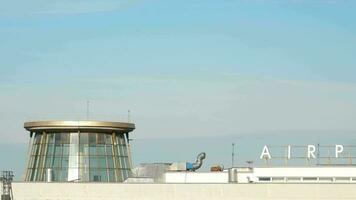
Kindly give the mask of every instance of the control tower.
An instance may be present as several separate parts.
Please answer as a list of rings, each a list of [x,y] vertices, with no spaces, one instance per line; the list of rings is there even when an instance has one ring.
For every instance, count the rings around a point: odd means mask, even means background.
[[[106,182],[122,182],[128,178],[131,172],[132,166],[129,143],[129,133],[135,129],[135,124],[131,123],[94,121],[36,121],[34,122],[26,122],[23,127],[30,132],[30,144],[25,177],[25,181],[30,182]]]

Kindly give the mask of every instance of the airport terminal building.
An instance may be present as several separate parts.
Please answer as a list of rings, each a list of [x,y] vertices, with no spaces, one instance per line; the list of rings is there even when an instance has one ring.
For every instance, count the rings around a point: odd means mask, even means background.
[[[142,164],[136,167],[132,165],[129,134],[135,129],[135,124],[126,122],[82,121],[35,121],[25,123],[24,127],[28,132],[30,142],[24,180],[19,182],[12,182],[12,174],[3,175],[1,195],[3,200],[15,199],[20,200],[55,200],[122,199],[163,200],[172,199],[176,200],[197,198],[209,200],[216,199],[304,199],[356,199],[356,167],[352,165],[338,166],[270,167],[236,167],[227,169],[212,167],[211,171],[205,172],[196,171],[202,166],[206,153],[200,153],[195,162],[151,163]]]

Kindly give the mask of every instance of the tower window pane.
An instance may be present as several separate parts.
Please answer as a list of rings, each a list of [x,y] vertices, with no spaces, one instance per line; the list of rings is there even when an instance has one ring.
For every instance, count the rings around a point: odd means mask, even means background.
[[[105,134],[97,134],[97,144],[105,144]]]
[[[52,169],[52,180],[55,181],[60,181],[60,177],[61,173],[59,169]]]
[[[103,145],[97,145],[96,147],[97,151],[97,155],[105,155],[105,146]]]
[[[69,147],[69,155],[72,156],[77,156],[78,154],[78,145],[76,144],[70,144]]]
[[[126,161],[125,157],[121,156],[119,158],[121,165],[120,167],[123,169],[127,168]]]
[[[96,145],[90,145],[89,149],[90,147],[90,153],[89,151],[90,155],[90,156],[94,156],[98,154],[97,153],[96,150],[97,152]]]
[[[107,168],[106,159],[106,157],[105,156],[102,156],[98,157],[97,161],[98,160],[99,169],[100,168]]]
[[[115,182],[115,174],[114,170],[109,170],[109,182]]]
[[[80,144],[80,156],[88,156],[89,154],[89,145],[87,144]]]
[[[68,156],[69,154],[69,144],[63,144],[63,156]]]
[[[55,134],[47,134],[47,143],[52,144],[54,143],[55,139]]]
[[[70,142],[70,140],[69,133],[60,133],[61,138],[61,142],[59,143],[65,144],[69,144]]]
[[[70,157],[67,156],[63,157],[62,162],[62,163],[61,167],[64,168],[68,168],[69,166],[69,158]]]
[[[101,182],[102,180],[102,178],[98,170],[90,170],[90,181],[93,182]]]
[[[63,155],[62,154],[62,146],[60,144],[56,144],[54,147],[55,151],[54,149],[54,155],[59,156]]]
[[[89,144],[89,137],[88,133],[80,133],[80,144]]]
[[[90,167],[91,169],[96,168],[100,167],[99,166],[97,158],[98,157],[90,156]]]
[[[110,168],[114,168],[113,157],[112,156],[108,156],[107,159],[108,166],[106,167]]]
[[[55,142],[56,144],[60,144],[61,142],[61,138],[60,133],[56,133],[55,136]]]
[[[80,168],[80,181],[83,182],[88,182],[89,180],[89,168]]]
[[[39,144],[41,139],[42,134],[36,133],[35,136],[34,140],[34,144]]]
[[[80,165],[79,167],[85,169],[89,169],[89,156],[80,156],[80,163],[79,161]]]
[[[108,144],[112,144],[112,135],[110,134],[105,134],[105,141],[106,139],[105,143]]]
[[[106,145],[106,155],[113,155],[112,145]]]
[[[61,171],[61,176],[60,181],[64,182],[67,181],[68,181],[68,168],[62,168]]]
[[[78,166],[78,156],[69,156],[68,162],[69,162],[68,166],[71,168],[77,168]]]
[[[54,155],[54,145],[52,144],[48,144],[47,151],[47,155]]]
[[[106,169],[103,169],[99,171],[100,175],[101,175],[102,179],[103,182],[107,182],[108,180],[107,173],[108,173]]]
[[[61,157],[54,157],[53,160],[53,167],[57,167],[55,168],[61,167]]]
[[[38,152],[39,146],[40,145],[36,144],[34,146],[33,144],[32,153],[30,154],[34,155],[38,155]]]
[[[89,144],[92,145],[93,143],[93,145],[97,144],[96,137],[97,134],[95,133],[90,133],[89,136]]]
[[[47,155],[45,162],[45,167],[47,168],[51,168],[53,165],[53,157],[49,155]]]

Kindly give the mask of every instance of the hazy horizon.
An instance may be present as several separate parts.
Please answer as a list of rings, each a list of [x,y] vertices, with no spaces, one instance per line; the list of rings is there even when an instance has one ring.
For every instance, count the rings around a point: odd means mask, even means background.
[[[297,145],[299,149],[293,149],[291,154],[305,156],[306,146],[310,144],[315,145],[319,144],[324,147],[339,144],[345,145],[345,151],[342,155],[347,157],[349,152],[355,153],[356,148],[347,149],[346,146],[351,145],[355,146],[356,142],[356,134],[344,133],[337,132],[326,134],[309,134],[305,132],[301,134],[257,134],[253,135],[247,134],[238,136],[234,135],[187,138],[135,138],[134,131],[131,135],[131,147],[134,166],[135,167],[142,163],[153,163],[162,162],[166,163],[173,162],[194,162],[198,153],[206,151],[207,157],[201,170],[206,172],[212,166],[217,164],[222,165],[227,168],[231,166],[232,143],[235,143],[235,166],[247,166],[246,161],[254,161],[254,166],[266,166],[263,160],[259,158],[264,145],[268,145],[271,151],[272,157],[277,156],[281,156],[285,151],[285,146],[290,145]],[[28,143],[0,143],[0,156],[2,160],[0,164],[0,170],[13,170],[16,176],[15,180],[21,180],[22,175],[26,163]],[[305,166],[307,159],[291,159],[289,166]],[[278,158],[273,158],[270,164],[273,166],[284,166],[284,159]],[[333,157],[333,147],[328,147],[323,154],[331,153],[330,157]],[[336,159],[331,161],[337,163]],[[303,150],[300,146],[305,146]]]
[[[31,120],[86,120],[87,101],[90,101],[89,120],[126,121],[128,109],[137,128],[131,136],[142,146],[136,146],[134,158],[136,163],[168,158],[175,153],[181,159],[195,159],[197,151],[209,151],[212,159],[220,159],[225,164],[229,163],[229,152],[233,138],[243,137],[258,152],[261,144],[271,142],[282,145],[295,142],[334,144],[338,141],[355,144],[356,130],[356,56],[356,1],[309,0],[197,1],[94,0],[88,1],[33,1],[15,0],[3,2],[0,8],[0,114],[2,156],[6,161],[0,163],[0,170],[12,165],[19,165],[21,156],[25,150],[21,144],[28,144],[28,134],[23,127],[23,122]],[[163,150],[159,151],[142,141],[152,141],[156,138],[171,145],[154,143]],[[180,146],[192,145],[197,138],[202,140],[197,147],[185,149],[179,154]],[[250,152],[245,148],[239,152],[246,156],[243,160],[249,159]],[[146,154],[145,148],[152,149],[158,155]],[[183,142],[175,145],[175,138],[181,138]],[[216,153],[207,147],[219,149]]]

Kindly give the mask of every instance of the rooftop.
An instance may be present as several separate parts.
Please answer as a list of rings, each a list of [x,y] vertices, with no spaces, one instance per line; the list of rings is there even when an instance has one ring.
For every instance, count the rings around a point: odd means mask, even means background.
[[[119,122],[97,121],[32,121],[30,122],[25,122],[24,124],[24,128],[29,131],[50,130],[54,131],[59,130],[63,131],[80,130],[89,130],[94,131],[99,130],[102,132],[120,131],[121,132],[130,132],[134,130],[135,128],[135,124],[126,122]]]

